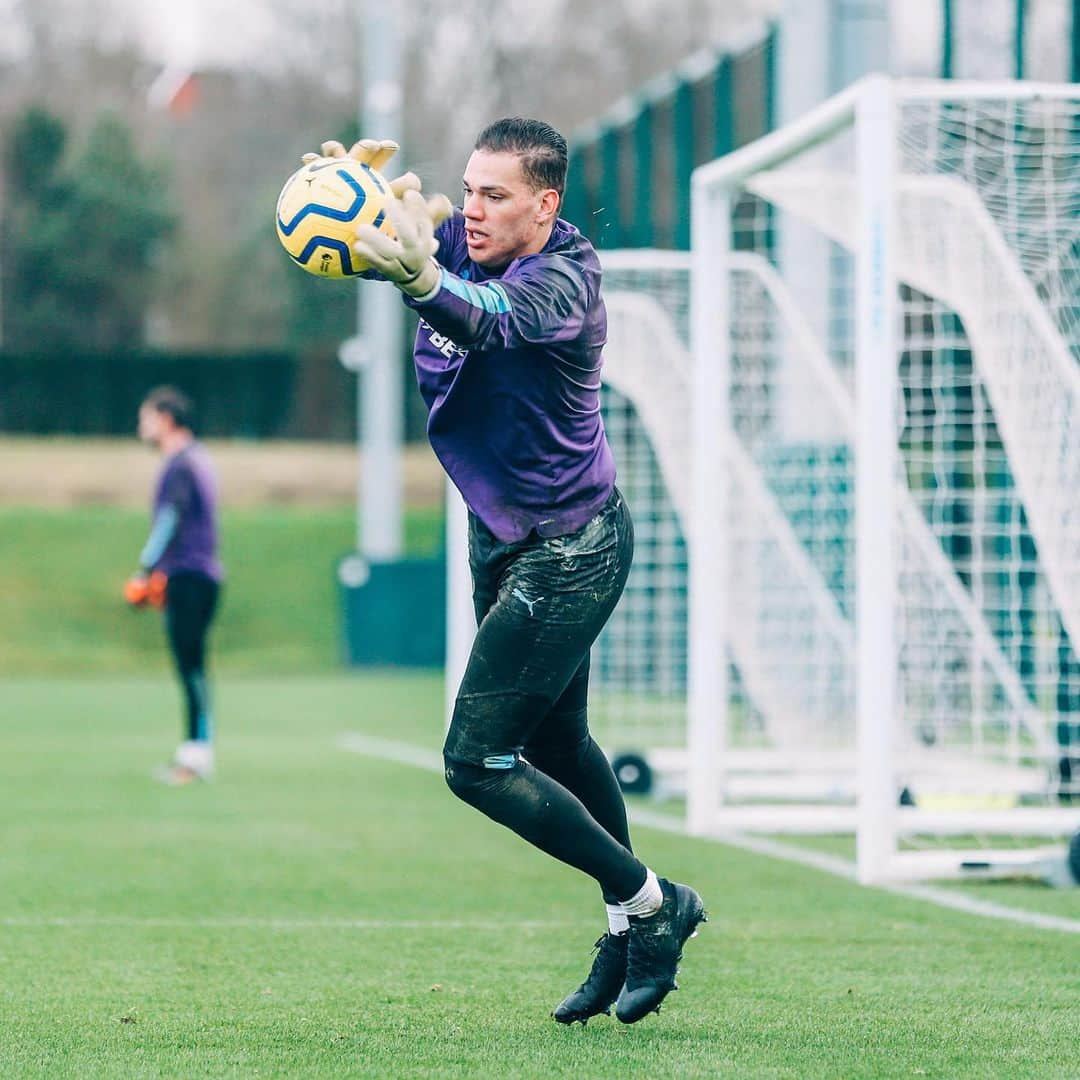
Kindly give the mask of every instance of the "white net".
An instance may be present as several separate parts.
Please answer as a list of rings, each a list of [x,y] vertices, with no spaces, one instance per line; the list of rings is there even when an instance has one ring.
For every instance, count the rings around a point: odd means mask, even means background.
[[[896,436],[899,458],[892,537],[897,577],[880,585],[895,596],[895,796],[924,808],[1058,807],[1080,797],[1080,160],[1080,101],[1066,92],[1028,96],[958,93],[943,84],[898,93],[895,196],[899,329]],[[723,804],[854,804],[856,775],[854,522],[856,266],[859,222],[854,130],[851,124],[786,155],[780,167],[751,173],[732,191],[729,248],[729,449],[726,485],[727,617],[728,706],[721,740],[718,791]],[[604,282],[611,312],[606,420],[638,529],[638,560],[626,600],[601,641],[594,689],[605,736],[613,747],[681,746],[685,695],[685,536],[690,535],[691,372],[687,327],[688,273],[667,256],[651,269],[642,252],[631,269],[610,259]],[[991,832],[1023,832],[1026,827],[1004,816]]]
[[[624,595],[593,651],[590,708],[590,725],[611,754],[686,748],[687,635],[687,559],[685,517],[689,500],[689,258],[667,252],[614,252],[604,257],[604,291],[609,319],[609,336],[605,355],[603,405],[605,426],[617,464],[617,482],[630,505],[635,527],[635,559]]]
[[[1080,639],[1080,371],[1077,366],[1078,201],[1080,197],[1080,107],[1076,100],[916,97],[899,104],[896,191],[896,261],[901,311],[899,441],[903,471],[897,505],[898,775],[917,792],[974,793],[1005,799],[1051,799],[1074,786],[1060,737],[1077,716],[1080,688],[1074,642]],[[796,356],[786,349],[770,387],[775,398],[800,402],[792,409],[751,409],[749,421],[735,400],[735,426],[759,431],[755,462],[767,475],[794,455],[831,458],[850,481],[851,398],[857,187],[849,132],[823,147],[749,179],[735,226],[735,245],[779,269],[790,312],[771,322],[777,343],[789,342],[796,313],[827,303],[828,318],[819,348],[848,402],[844,442],[792,440],[792,413],[807,403],[803,375],[784,388],[784,367],[807,367],[808,338]],[[844,610],[850,610],[850,560],[827,564],[815,555],[814,564]],[[849,506],[842,495],[834,505],[809,514],[816,523],[832,518],[834,539],[850,545]],[[736,386],[743,383],[737,328],[746,316],[738,300],[734,320]],[[811,635],[827,653],[833,637],[817,627]],[[808,461],[802,483],[816,484]],[[790,221],[793,239],[777,237]],[[748,401],[769,400],[760,389]]]

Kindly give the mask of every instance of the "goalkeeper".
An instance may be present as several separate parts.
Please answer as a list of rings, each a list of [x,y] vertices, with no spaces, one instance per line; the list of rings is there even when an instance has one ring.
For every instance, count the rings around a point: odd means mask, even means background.
[[[156,448],[164,458],[155,489],[151,532],[140,555],[140,572],[129,582],[124,595],[137,606],[147,602],[164,606],[167,637],[182,691],[186,715],[186,739],[181,742],[170,764],[158,776],[172,786],[210,778],[214,765],[212,720],[206,673],[206,641],[216,611],[223,572],[217,556],[217,499],[216,482],[209,456],[194,436],[191,401],[174,387],[157,387],[147,395],[138,411],[138,437]]]
[[[602,889],[609,920],[587,980],[557,1007],[553,1016],[565,1024],[611,1010],[628,1024],[655,1010],[673,987],[682,946],[704,916],[701,899],[691,888],[661,879],[632,853],[623,798],[606,756],[589,735],[586,711],[590,648],[622,594],[633,555],[633,527],[627,504],[615,484],[615,469],[600,414],[600,366],[607,325],[597,255],[578,229],[558,217],[567,169],[566,140],[544,122],[515,118],[499,120],[480,133],[464,174],[462,209],[453,209],[443,195],[425,202],[411,173],[391,184],[397,197],[388,207],[394,238],[364,225],[354,248],[379,275],[395,284],[421,318],[413,351],[417,378],[429,413],[427,430],[434,450],[469,507],[469,551],[478,630],[444,747],[445,777],[453,793],[546,853],[594,877]],[[378,169],[397,147],[369,140],[355,145],[350,154]],[[324,154],[344,156],[341,144],[327,143]]]

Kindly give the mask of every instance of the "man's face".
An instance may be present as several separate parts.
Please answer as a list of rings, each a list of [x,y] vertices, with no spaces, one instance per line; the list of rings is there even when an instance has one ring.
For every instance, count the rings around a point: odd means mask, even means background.
[[[144,404],[140,407],[138,419],[138,437],[144,442],[155,447],[159,447],[171,418],[167,413],[160,412],[152,406]]]
[[[519,256],[539,252],[547,238],[546,226],[553,220],[558,198],[554,191],[533,191],[522,172],[520,159],[516,154],[478,150],[470,157],[463,179],[463,205],[467,245],[470,258],[486,270],[498,270]]]

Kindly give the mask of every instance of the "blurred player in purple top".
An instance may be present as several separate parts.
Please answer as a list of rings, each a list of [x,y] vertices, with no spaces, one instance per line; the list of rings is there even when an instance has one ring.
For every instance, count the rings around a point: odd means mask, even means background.
[[[187,731],[170,764],[159,777],[172,784],[184,784],[196,779],[209,779],[214,768],[213,729],[206,670],[207,635],[217,607],[223,573],[217,554],[217,484],[209,455],[194,436],[191,400],[173,387],[160,387],[148,393],[139,410],[138,429],[139,438],[156,448],[164,457],[154,492],[151,531],[139,558],[141,578],[164,576],[167,580],[164,597],[166,633],[184,698]]]
[[[588,977],[552,1014],[563,1024],[611,1011],[628,1024],[657,1009],[674,984],[681,949],[705,914],[697,892],[659,877],[632,852],[623,797],[608,761],[588,732],[587,705],[590,648],[622,593],[633,556],[633,527],[627,505],[615,484],[615,467],[600,416],[600,372],[607,328],[598,257],[576,227],[557,216],[566,180],[567,148],[562,135],[541,121],[507,117],[482,131],[464,172],[462,208],[454,210],[443,195],[425,201],[412,173],[390,182],[395,196],[386,206],[394,237],[366,225],[358,231],[356,251],[378,275],[396,285],[421,318],[413,352],[419,387],[427,405],[430,443],[469,507],[469,550],[478,630],[444,747],[445,777],[453,793],[550,855],[593,876],[602,890],[609,920]],[[379,169],[397,148],[395,143],[363,140],[348,153]],[[323,154],[344,157],[342,144],[326,143]]]

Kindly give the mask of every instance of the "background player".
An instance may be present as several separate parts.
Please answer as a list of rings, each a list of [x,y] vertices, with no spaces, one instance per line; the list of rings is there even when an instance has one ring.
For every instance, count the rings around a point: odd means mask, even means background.
[[[150,592],[154,579],[165,578],[164,601],[167,637],[181,686],[186,718],[185,737],[178,747],[171,763],[159,775],[164,781],[180,785],[196,779],[209,779],[214,769],[213,727],[206,671],[207,635],[217,608],[223,572],[218,558],[217,483],[207,450],[195,439],[192,402],[173,386],[152,389],[138,409],[138,436],[164,456],[153,495],[151,532],[139,557],[141,570],[132,585],[144,580]]]

